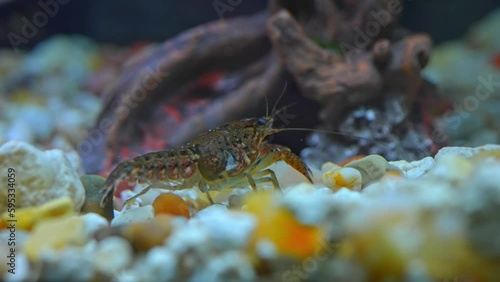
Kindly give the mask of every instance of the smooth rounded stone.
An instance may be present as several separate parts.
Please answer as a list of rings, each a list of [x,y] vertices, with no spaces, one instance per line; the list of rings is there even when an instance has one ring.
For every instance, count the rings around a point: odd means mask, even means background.
[[[98,243],[94,256],[93,261],[92,261],[95,269],[105,274],[110,275],[115,275],[126,268],[132,263],[133,257],[133,251],[128,241],[122,238],[113,236],[104,239]]]
[[[203,265],[197,267],[194,274],[189,281],[204,281],[208,282],[227,281],[255,281],[256,275],[253,267],[247,255],[238,251],[227,251],[219,255],[213,256]]]
[[[110,221],[112,220],[114,215],[113,210],[113,195],[109,194],[108,200],[105,207],[103,209],[100,205],[101,200],[103,196],[104,191],[103,186],[106,180],[104,177],[97,175],[84,175],[80,177],[80,178],[85,190],[85,201],[80,212],[85,213],[90,213],[90,212],[98,214],[102,216],[106,219]]]
[[[0,146],[0,170],[6,172],[10,168],[15,169],[16,181],[16,208],[30,207],[40,205],[53,199],[68,196],[73,202],[75,211],[80,211],[85,199],[85,192],[82,184],[77,174],[61,150],[52,150],[42,151],[27,143],[15,141],[10,141]],[[7,189],[0,189],[0,212],[7,211]],[[0,175],[0,183],[7,183],[7,172]]]
[[[38,260],[40,256],[46,249],[59,250],[70,245],[83,245],[87,240],[84,221],[81,217],[65,217],[63,218],[59,218],[43,221],[37,225],[35,227],[25,246],[25,252],[30,260]]]
[[[107,219],[100,215],[95,213],[87,213],[81,217],[84,223],[84,232],[87,238],[92,238],[97,231],[101,229],[105,228],[109,226],[109,223]]]
[[[389,162],[389,164],[399,168],[404,174],[406,178],[416,178],[426,174],[435,164],[435,160],[431,157],[425,157],[423,159],[411,162],[408,162],[404,160],[397,161],[393,161]]]
[[[75,214],[74,211],[73,204],[69,197],[61,197],[63,198],[54,199],[40,206],[23,208],[16,210],[15,219],[17,220],[16,227],[22,230],[30,230],[37,224],[45,220],[53,218],[59,218]],[[2,219],[5,220],[11,219],[9,212],[5,212],[2,216]]]
[[[466,158],[470,158],[480,153],[486,153],[490,151],[499,151],[500,149],[500,145],[494,144],[488,144],[481,146],[472,148],[470,147],[445,147],[439,150],[435,156],[435,160],[437,161],[443,157],[444,155],[453,154],[460,155]]]
[[[155,215],[154,213],[154,209],[152,205],[147,205],[140,207],[127,209],[117,214],[111,222],[111,226],[114,226],[122,224],[129,224],[131,223],[145,221],[153,219]]]
[[[356,169],[361,173],[362,179],[362,184],[365,185],[369,183],[377,180],[384,176],[388,169],[388,162],[382,156],[378,155],[370,155],[365,157],[351,162],[345,165],[344,167],[348,167]]]

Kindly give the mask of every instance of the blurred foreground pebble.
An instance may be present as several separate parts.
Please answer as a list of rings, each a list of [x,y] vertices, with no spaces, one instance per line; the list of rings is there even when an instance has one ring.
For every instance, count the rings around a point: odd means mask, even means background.
[[[264,187],[255,192],[245,189],[236,189],[227,193],[214,193],[222,202],[210,206],[193,204],[203,195],[190,190],[180,191],[157,190],[139,199],[122,211],[115,210],[112,222],[100,215],[84,210],[70,208],[71,198],[61,197],[18,209],[20,216],[32,209],[41,211],[29,222],[19,219],[17,254],[19,268],[14,276],[7,272],[5,257],[0,258],[3,280],[15,279],[48,280],[74,277],[86,281],[108,280],[121,281],[427,281],[442,281],[453,279],[460,281],[496,281],[500,274],[500,242],[497,235],[500,231],[500,145],[488,145],[476,148],[445,147],[433,158],[429,157],[413,162],[400,161],[388,162],[379,156],[369,155],[341,165],[325,163],[321,171],[315,170],[315,184],[303,182],[284,185],[282,195]],[[1,224],[0,238],[9,238],[9,227]],[[278,178],[287,177],[292,171],[276,169]],[[237,205],[228,204],[233,195],[241,198]],[[125,190],[121,193],[128,198],[133,192]],[[3,254],[8,252],[5,244],[0,247]]]

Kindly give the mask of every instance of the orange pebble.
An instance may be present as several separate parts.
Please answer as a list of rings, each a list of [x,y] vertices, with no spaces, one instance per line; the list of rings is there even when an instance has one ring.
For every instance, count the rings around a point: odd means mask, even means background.
[[[253,244],[256,249],[255,243],[261,240],[267,240],[272,242],[279,254],[291,256],[299,259],[303,259],[314,256],[315,252],[321,249],[319,243],[323,237],[323,232],[319,227],[305,225],[299,222],[295,217],[292,212],[284,207],[276,206],[275,205],[272,195],[268,193],[253,193],[244,201],[247,205],[246,210],[257,217],[258,223],[253,235]]]
[[[186,202],[179,196],[175,194],[171,193],[165,193],[160,195],[153,201],[153,207],[156,215],[161,214],[165,214],[177,216],[182,216],[186,218],[190,218],[189,208]]]

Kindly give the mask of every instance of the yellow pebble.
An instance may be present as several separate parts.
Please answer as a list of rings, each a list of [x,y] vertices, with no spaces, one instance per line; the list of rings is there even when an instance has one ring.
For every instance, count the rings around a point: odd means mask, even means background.
[[[325,172],[322,176],[321,180],[324,185],[334,190],[338,190],[345,187],[345,188],[358,191],[361,190],[362,182],[362,177],[360,172],[353,168],[346,167],[340,168],[335,169],[335,168]]]
[[[2,221],[13,219],[17,220],[16,227],[22,230],[30,230],[37,224],[42,221],[47,219],[68,216],[74,214],[74,210],[73,203],[69,197],[64,197],[52,200],[40,206],[23,208],[17,210],[13,213],[14,217],[11,217],[11,213],[7,212],[4,212],[1,217]]]
[[[35,226],[35,227],[25,246],[25,251],[28,258],[32,261],[37,260],[44,249],[60,250],[61,249],[68,245],[83,245],[87,239],[84,230],[84,223],[81,217],[72,216],[74,217],[70,217],[58,218],[46,220]]]

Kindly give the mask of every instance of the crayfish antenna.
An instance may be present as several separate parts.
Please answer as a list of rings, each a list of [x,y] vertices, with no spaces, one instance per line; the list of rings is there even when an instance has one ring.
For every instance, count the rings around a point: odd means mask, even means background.
[[[272,117],[276,116],[275,111],[277,106],[279,102],[283,96],[286,90],[287,86],[287,82],[285,80],[285,85],[282,92],[281,93],[275,103],[271,111],[271,115]],[[266,105],[266,116],[268,116],[267,107],[267,102]]]
[[[372,141],[376,142],[376,143],[386,147],[389,148],[389,144],[370,138],[362,137],[334,131],[325,130],[321,129],[301,128],[280,128],[275,130],[277,131],[275,132],[290,131],[308,131],[319,132],[336,135],[349,137],[354,139]]]

